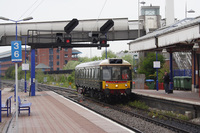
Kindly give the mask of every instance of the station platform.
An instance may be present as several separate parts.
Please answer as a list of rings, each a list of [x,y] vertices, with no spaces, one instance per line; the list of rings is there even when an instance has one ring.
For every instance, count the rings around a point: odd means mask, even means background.
[[[150,90],[144,89],[132,89],[132,93],[139,95],[144,96],[155,98],[167,100],[177,102],[188,104],[190,104],[200,106],[200,100],[199,93],[197,93],[189,91],[183,91],[173,90],[173,93],[167,94],[166,94],[164,90],[152,90],[148,89]]]
[[[42,92],[37,92],[35,96],[29,98],[28,93],[19,92],[19,95],[21,99],[22,103],[30,102],[32,103],[31,108],[31,113],[28,117],[28,111],[20,111],[18,119],[18,132],[21,133],[78,133],[95,133],[93,132],[102,133],[116,133],[118,132],[123,133],[127,133],[134,132],[120,125],[119,124],[108,119],[71,101],[51,91],[44,91]],[[7,117],[3,113],[2,117],[3,119],[2,123],[9,123],[8,121],[12,118],[9,128],[7,128],[8,124],[3,127],[1,127],[3,132],[4,132],[6,128],[9,133],[14,133],[17,129],[15,115],[12,119],[13,116]],[[2,94],[3,101],[9,96],[13,96],[13,92],[8,92],[10,93]],[[12,105],[12,116],[15,110],[15,105]],[[14,100],[12,97],[12,104],[15,104]]]

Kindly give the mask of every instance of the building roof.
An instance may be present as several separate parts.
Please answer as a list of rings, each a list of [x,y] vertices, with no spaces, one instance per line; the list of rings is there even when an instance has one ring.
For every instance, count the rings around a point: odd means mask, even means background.
[[[0,55],[0,59],[3,58],[12,56],[11,55],[11,50],[6,50],[8,51],[1,52]],[[31,47],[27,47],[26,50],[26,51],[30,51],[31,49]],[[22,47],[22,51],[25,51],[25,49],[26,48]]]
[[[191,18],[187,18],[177,22],[169,26],[164,27],[157,30],[153,32],[134,40],[129,43],[130,45],[131,51],[135,51],[134,52],[138,51],[142,51],[154,49],[161,47],[166,47],[170,45],[187,42],[190,42],[191,40],[199,38],[199,29],[200,17],[197,17],[193,19]],[[156,43],[156,39],[157,37],[157,41]]]
[[[1,52],[0,55],[0,59],[3,58],[12,56],[11,55],[11,51],[9,50],[10,51]]]
[[[42,63],[39,64],[34,68],[39,69],[50,69],[50,67]]]
[[[72,54],[81,54],[83,52],[80,52],[80,51],[76,49],[72,49]]]

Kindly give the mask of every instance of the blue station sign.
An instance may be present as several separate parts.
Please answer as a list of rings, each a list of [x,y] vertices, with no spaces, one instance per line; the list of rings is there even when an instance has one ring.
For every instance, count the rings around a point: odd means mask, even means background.
[[[12,41],[11,44],[11,61],[14,62],[22,62],[22,52],[21,45],[21,41]]]

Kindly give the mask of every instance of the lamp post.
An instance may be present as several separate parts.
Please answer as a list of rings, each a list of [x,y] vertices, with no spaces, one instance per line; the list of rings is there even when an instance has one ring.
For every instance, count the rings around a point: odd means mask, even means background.
[[[187,18],[187,13],[195,13],[195,11],[191,9],[192,10],[187,10],[187,3],[186,1],[185,8],[185,18]]]
[[[16,91],[16,132],[18,133],[18,71],[17,73],[18,65],[16,61],[15,64],[15,77]],[[17,42],[17,23],[23,21],[27,21],[33,19],[32,17],[28,17],[20,20],[13,20],[8,18],[2,17],[0,17],[0,19],[7,21],[11,21],[15,23],[16,27],[16,36],[15,37]]]

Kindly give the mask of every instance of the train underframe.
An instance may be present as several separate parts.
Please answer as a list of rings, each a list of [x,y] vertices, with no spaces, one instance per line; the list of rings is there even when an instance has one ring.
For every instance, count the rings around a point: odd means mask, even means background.
[[[80,91],[79,89],[79,93],[80,92],[84,95],[88,95],[93,98],[97,98],[102,101],[107,101],[105,102],[114,101],[112,100],[116,101],[124,99],[127,100],[129,99],[131,94],[131,90],[130,88],[124,89],[107,89],[109,88],[103,89],[95,89],[87,87],[76,87],[82,90]]]

